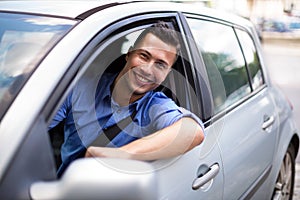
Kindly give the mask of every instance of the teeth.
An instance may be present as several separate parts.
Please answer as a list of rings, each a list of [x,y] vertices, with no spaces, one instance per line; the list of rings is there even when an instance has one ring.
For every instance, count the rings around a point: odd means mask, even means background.
[[[137,76],[136,76],[139,81],[147,83],[150,82],[149,80],[137,74]]]

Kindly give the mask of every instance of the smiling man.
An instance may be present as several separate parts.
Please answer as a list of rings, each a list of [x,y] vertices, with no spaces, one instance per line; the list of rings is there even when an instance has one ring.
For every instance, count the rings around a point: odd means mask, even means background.
[[[89,87],[83,88],[79,93],[75,88],[59,111],[50,127],[53,127],[61,121],[65,119],[65,141],[62,147],[62,159],[63,163],[57,173],[61,174],[71,161],[75,159],[84,152],[86,157],[111,157],[144,160],[152,160],[172,157],[180,155],[200,144],[204,138],[202,121],[192,113],[177,106],[173,100],[169,98],[163,93],[154,91],[166,78],[177,58],[177,55],[180,47],[177,33],[173,30],[164,22],[159,22],[144,30],[137,39],[126,55],[126,63],[120,74],[103,74],[97,86],[95,97],[95,105],[82,108],[77,105],[88,105],[85,99],[89,96],[87,91]],[[134,119],[118,132],[115,137],[109,139],[107,143],[100,141],[101,145],[92,141],[101,139],[106,140],[104,132],[130,116]],[[97,120],[92,122],[89,110],[95,109]],[[99,131],[92,127],[96,123],[99,128]]]

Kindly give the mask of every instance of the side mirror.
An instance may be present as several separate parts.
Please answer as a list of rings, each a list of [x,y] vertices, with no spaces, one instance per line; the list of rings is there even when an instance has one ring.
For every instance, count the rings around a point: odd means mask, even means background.
[[[157,199],[157,182],[153,168],[149,163],[140,161],[106,158],[85,158],[74,161],[68,168],[59,180],[48,182],[37,182],[31,185],[30,192],[32,198],[35,199],[106,199],[104,200],[113,199]]]

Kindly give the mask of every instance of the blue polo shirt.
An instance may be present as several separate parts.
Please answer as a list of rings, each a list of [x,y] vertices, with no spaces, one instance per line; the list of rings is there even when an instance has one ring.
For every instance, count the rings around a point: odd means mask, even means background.
[[[134,110],[136,114],[132,122],[115,137],[107,146],[110,147],[119,147],[127,144],[139,138],[146,136],[170,125],[183,117],[191,117],[197,121],[203,129],[203,124],[201,120],[192,113],[177,106],[174,101],[167,97],[164,93],[151,91],[147,93],[141,98],[135,102],[127,106],[123,107],[119,106],[112,98],[111,93],[111,86],[116,76],[111,74],[104,74],[100,80],[96,78],[82,79],[79,82],[74,88],[55,116],[49,128],[54,128],[60,121],[65,120],[64,135],[65,140],[62,146],[61,153],[63,163],[58,172],[59,175],[69,164],[73,160],[101,134],[103,130],[115,124],[121,120],[130,116]]]

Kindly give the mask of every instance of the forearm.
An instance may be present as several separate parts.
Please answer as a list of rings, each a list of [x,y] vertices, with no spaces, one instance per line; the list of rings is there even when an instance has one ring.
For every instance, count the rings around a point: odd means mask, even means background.
[[[92,147],[88,149],[87,156],[112,157],[126,158],[140,160],[153,160],[167,158],[177,156],[182,154],[200,144],[204,140],[204,135],[202,129],[193,119],[189,118],[183,118],[172,125],[150,135],[132,142],[122,147],[117,149],[107,148],[102,148]]]

